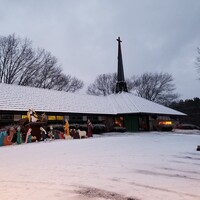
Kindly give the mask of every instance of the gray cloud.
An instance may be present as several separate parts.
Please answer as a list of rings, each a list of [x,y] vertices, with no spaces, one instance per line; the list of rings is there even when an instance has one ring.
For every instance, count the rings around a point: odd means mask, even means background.
[[[1,35],[6,35],[14,33],[21,37],[27,37],[33,41],[34,46],[44,48],[56,56],[64,69],[65,73],[73,75],[84,80],[86,84],[92,83],[98,74],[115,72],[117,68],[117,44],[116,39],[119,35],[122,39],[122,45],[125,76],[139,75],[145,72],[168,72],[173,75],[177,89],[183,99],[196,97],[200,97],[200,81],[197,81],[198,76],[195,69],[194,60],[196,56],[196,49],[200,44],[200,28],[199,24],[200,16],[200,1],[196,0],[170,0],[166,1],[156,0],[122,0],[73,0],[43,0],[39,1],[31,0],[0,0],[0,31]]]

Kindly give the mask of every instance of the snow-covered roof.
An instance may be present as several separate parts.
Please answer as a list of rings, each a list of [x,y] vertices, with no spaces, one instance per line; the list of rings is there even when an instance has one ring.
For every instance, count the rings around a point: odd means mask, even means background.
[[[107,96],[107,97],[114,106],[115,113],[119,114],[128,113],[126,114],[137,113],[152,113],[159,114],[178,115],[185,115],[185,114],[175,110],[159,104],[153,102],[137,96],[131,93],[129,93],[123,92],[125,93],[120,93]]]
[[[111,115],[131,113],[151,113],[173,115],[185,115],[182,113],[177,111],[161,105],[152,102],[142,98],[130,93],[122,93],[110,95],[105,97],[101,96],[95,96],[83,94],[72,93],[61,91],[57,91],[53,90],[36,88],[32,87],[21,86],[10,84],[6,84],[0,83],[0,92],[1,96],[0,101],[0,111],[27,111],[30,107],[37,111],[44,112],[82,113],[89,114],[111,114]]]

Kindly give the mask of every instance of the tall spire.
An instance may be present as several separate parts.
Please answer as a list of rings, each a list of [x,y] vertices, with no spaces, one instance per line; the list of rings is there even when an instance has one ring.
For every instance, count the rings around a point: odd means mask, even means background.
[[[123,63],[122,57],[121,44],[122,40],[121,42],[120,38],[119,36],[117,40],[118,42],[118,67],[117,78],[116,89],[116,93],[123,92],[128,92],[127,87],[124,76]]]

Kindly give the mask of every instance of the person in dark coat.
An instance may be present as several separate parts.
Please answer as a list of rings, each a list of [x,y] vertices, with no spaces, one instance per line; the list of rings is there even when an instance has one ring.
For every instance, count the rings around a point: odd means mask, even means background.
[[[88,118],[87,125],[87,137],[93,137],[92,131],[93,127],[93,126],[90,120]]]

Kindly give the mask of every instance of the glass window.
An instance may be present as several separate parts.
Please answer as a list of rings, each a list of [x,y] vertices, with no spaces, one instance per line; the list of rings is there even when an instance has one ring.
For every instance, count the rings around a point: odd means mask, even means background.
[[[83,121],[87,121],[87,116],[83,116]]]
[[[115,120],[115,126],[119,127],[123,127],[123,117],[116,117]]]
[[[57,120],[62,121],[64,120],[64,117],[62,116],[57,116]]]
[[[56,116],[48,116],[48,120],[56,120]]]
[[[21,115],[14,115],[14,121],[19,121],[21,119]]]

